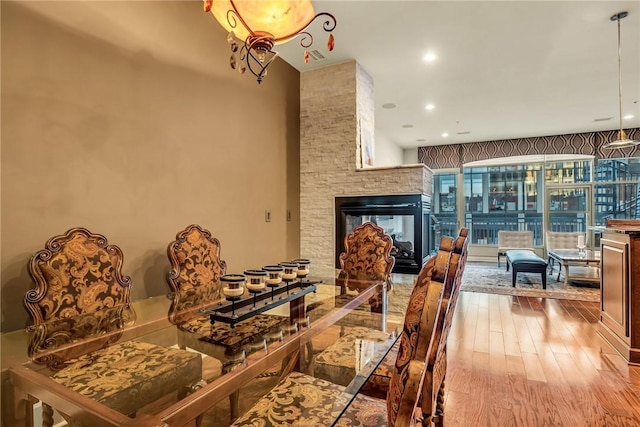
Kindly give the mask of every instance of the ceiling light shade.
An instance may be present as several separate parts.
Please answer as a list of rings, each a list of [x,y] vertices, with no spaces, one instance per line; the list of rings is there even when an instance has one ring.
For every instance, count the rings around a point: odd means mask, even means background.
[[[268,67],[278,55],[277,51],[273,50],[274,45],[286,42],[301,35],[300,45],[307,50],[313,43],[313,36],[305,30],[317,17],[326,17],[323,28],[329,35],[327,46],[328,50],[332,51],[335,45],[332,33],[336,26],[336,21],[334,16],[328,13],[322,13],[314,14],[314,9],[310,0],[204,0],[204,10],[212,13],[216,20],[229,32],[228,41],[230,45],[232,54],[230,60],[231,67],[243,74],[248,69],[257,79],[259,84],[266,75]],[[305,49],[304,56],[305,62],[309,62],[309,53]]]
[[[620,127],[617,133],[617,139],[604,144],[602,148],[613,149],[618,149],[636,146],[640,144],[640,141],[636,141],[628,138],[622,127],[622,121],[623,117],[622,112],[622,95],[621,72],[621,47],[620,24],[621,20],[627,16],[628,16],[628,12],[624,11],[611,16],[610,20],[618,23],[617,24],[618,56],[618,91],[619,121]]]

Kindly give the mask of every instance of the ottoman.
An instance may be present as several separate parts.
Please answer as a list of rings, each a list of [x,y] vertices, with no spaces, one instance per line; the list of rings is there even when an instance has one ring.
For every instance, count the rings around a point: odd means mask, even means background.
[[[536,253],[530,250],[510,250],[506,252],[507,264],[507,271],[512,270],[512,286],[515,287],[516,283],[516,277],[519,272],[537,273],[541,274],[542,283],[543,289],[546,289],[546,282],[547,262],[536,254]]]

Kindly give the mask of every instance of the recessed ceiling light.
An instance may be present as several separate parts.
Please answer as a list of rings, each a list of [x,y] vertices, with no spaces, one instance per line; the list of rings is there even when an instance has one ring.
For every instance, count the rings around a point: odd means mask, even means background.
[[[432,104],[427,104],[425,107],[426,110],[430,110],[429,111],[434,109],[436,107]]]
[[[416,139],[416,142],[424,142],[427,140],[423,138],[418,138],[420,139]]]
[[[415,126],[412,124],[405,124],[401,126],[404,128],[412,128]]]
[[[428,52],[423,56],[423,60],[426,62],[433,62],[436,58],[437,60],[437,55],[433,52]]]
[[[446,138],[447,137],[450,135],[446,132],[443,132],[441,136]]]
[[[627,120],[631,119],[635,117],[633,114],[628,114],[624,116],[624,119]]]
[[[387,109],[394,109],[398,106],[396,104],[392,103],[384,103],[386,104],[382,104],[382,108]]]

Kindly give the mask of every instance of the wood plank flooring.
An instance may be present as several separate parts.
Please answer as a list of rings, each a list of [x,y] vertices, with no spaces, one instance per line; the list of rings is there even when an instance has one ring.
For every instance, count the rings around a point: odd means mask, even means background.
[[[599,303],[466,292],[461,292],[448,341],[448,362],[445,401],[444,427],[469,426],[608,426],[640,426],[640,367],[630,366],[597,332]]]

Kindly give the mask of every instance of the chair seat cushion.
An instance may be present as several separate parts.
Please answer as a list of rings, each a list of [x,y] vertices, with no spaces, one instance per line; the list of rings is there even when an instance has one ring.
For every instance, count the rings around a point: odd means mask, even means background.
[[[245,321],[236,324],[233,328],[228,324],[220,322],[216,322],[212,325],[208,317],[202,316],[193,318],[179,324],[180,329],[199,335],[201,340],[214,344],[229,347],[241,347],[251,342],[272,332],[276,332],[282,329],[287,329],[289,322],[289,318],[285,316],[281,316],[264,314],[258,314]]]
[[[138,409],[170,393],[182,390],[200,381],[202,372],[202,360],[200,354],[179,349],[163,347],[148,343],[131,341],[114,345],[67,362],[67,366],[51,376],[53,380],[67,387],[126,415],[133,414]]]
[[[380,399],[386,399],[389,388],[391,378],[391,374],[394,368],[400,343],[399,339],[394,345],[387,355],[373,373],[360,391],[362,394]]]
[[[343,387],[327,381],[296,372],[293,372],[282,380],[278,385],[262,398],[246,413],[235,421],[231,426],[272,427],[278,426],[303,427],[330,426],[350,397]],[[342,427],[383,427],[388,425],[386,401],[358,394],[335,425]]]
[[[334,426],[341,427],[384,427],[388,425],[388,419],[387,404],[386,400],[375,398],[360,394],[359,393]]]
[[[299,427],[326,426],[331,425],[333,420],[338,416],[342,407],[348,402],[348,395],[344,393],[344,387],[332,383],[327,381],[296,372],[293,372],[283,379],[279,384],[263,397],[247,412],[235,421],[231,426],[250,426],[254,427],[283,426]]]
[[[366,349],[363,355],[362,340],[379,342],[387,340],[390,335],[385,332],[364,327],[355,327],[348,330],[348,333],[341,337],[316,356],[314,368],[314,375],[340,385],[347,386],[352,380],[360,369],[360,365],[366,362]]]

